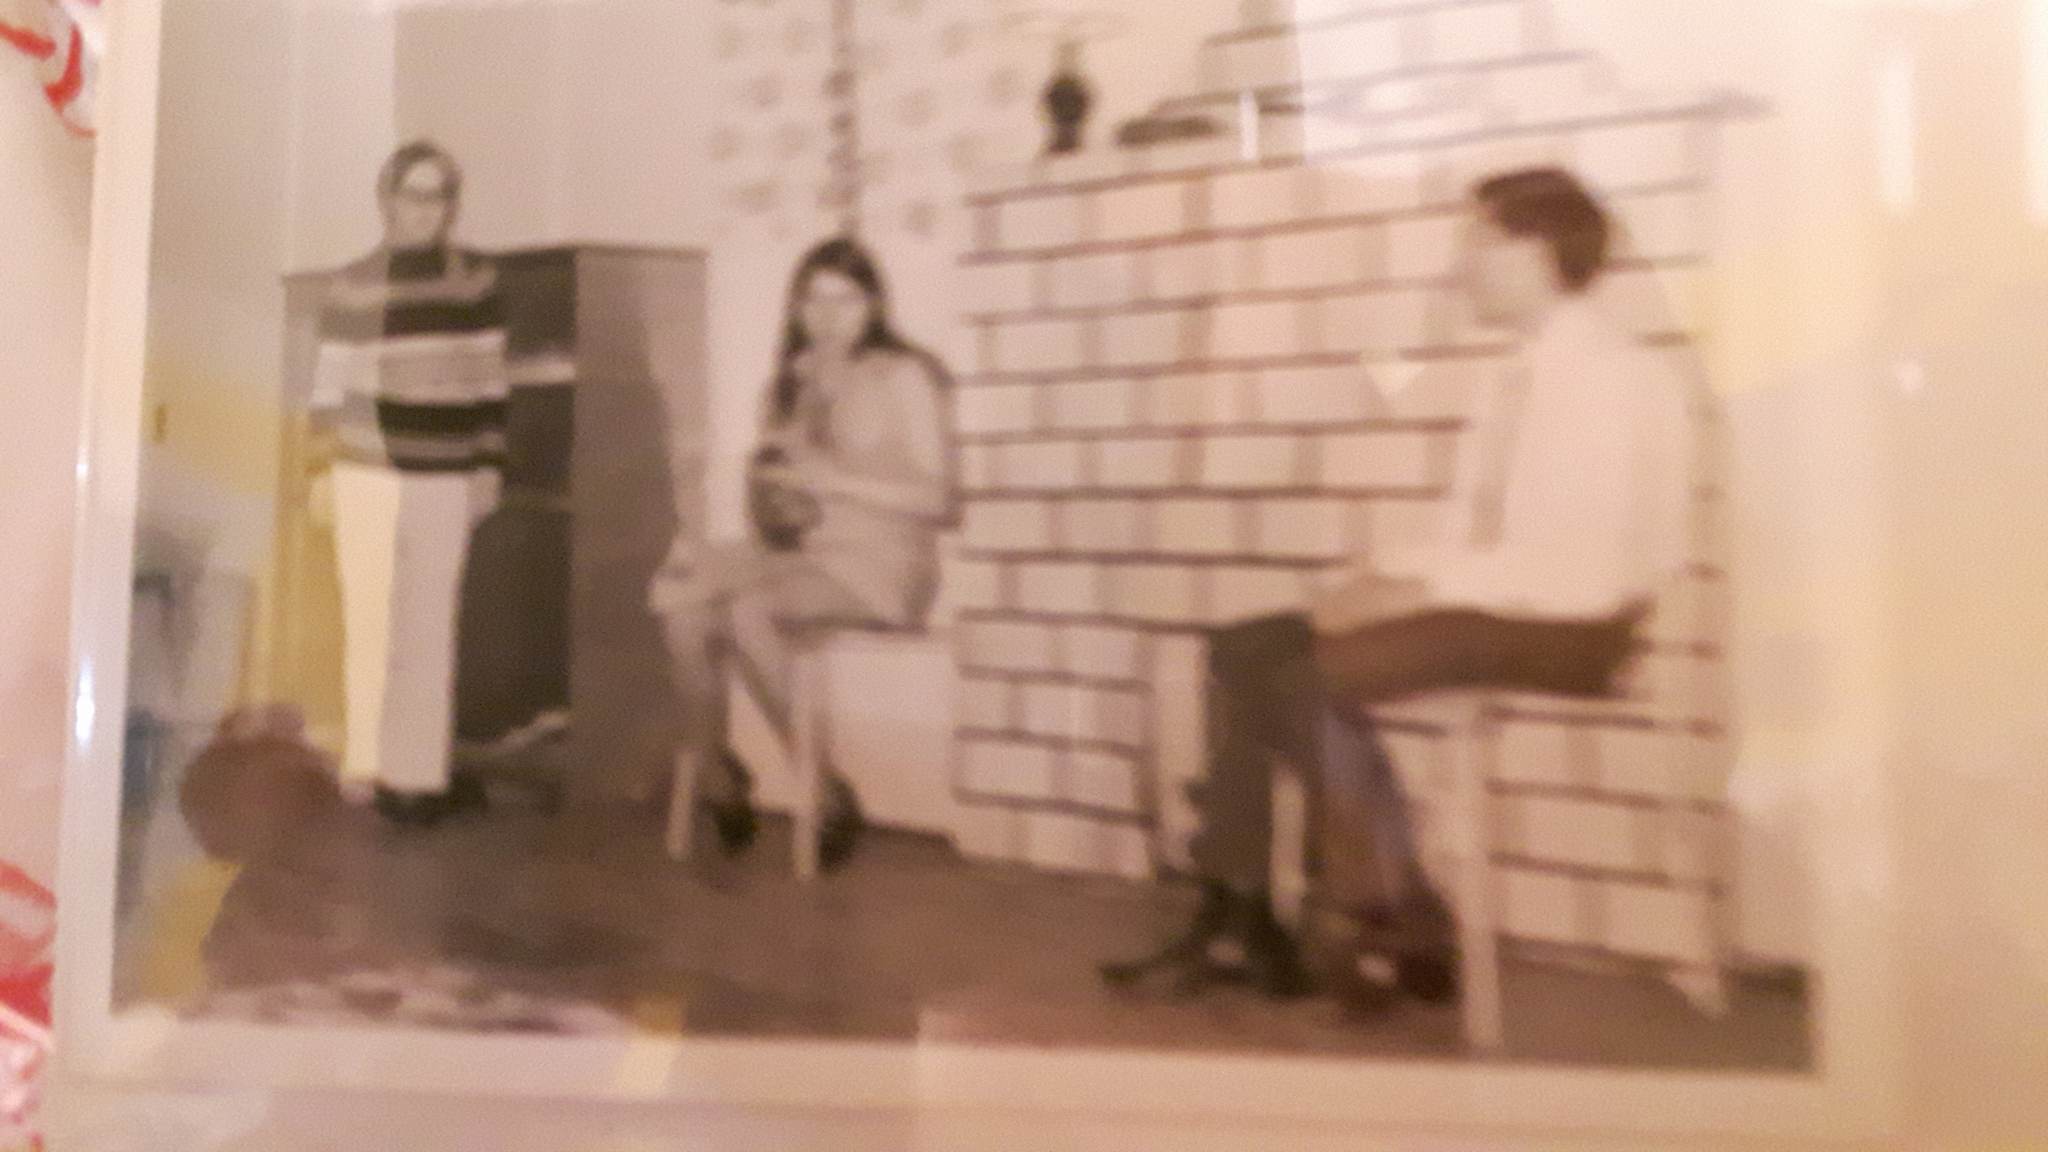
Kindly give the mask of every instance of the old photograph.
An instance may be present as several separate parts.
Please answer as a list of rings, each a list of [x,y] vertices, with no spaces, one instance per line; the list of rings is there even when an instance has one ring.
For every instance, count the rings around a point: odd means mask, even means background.
[[[1772,92],[1664,70],[1667,53],[1588,0],[1131,0],[1094,6],[975,0],[589,0],[501,5],[165,0],[112,985],[113,1010],[240,1025],[558,1037],[667,1037],[1812,1076],[1819,1066],[1819,970],[1798,667],[1796,412],[1744,357],[1772,316],[1759,240],[1783,194],[1759,135],[1776,114]]]

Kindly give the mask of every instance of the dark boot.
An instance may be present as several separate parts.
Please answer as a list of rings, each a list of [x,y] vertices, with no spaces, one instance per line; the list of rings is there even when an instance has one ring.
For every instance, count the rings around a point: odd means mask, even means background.
[[[444,804],[445,814],[450,816],[473,812],[483,812],[489,808],[488,793],[482,777],[471,771],[458,771],[453,776]]]
[[[1402,991],[1427,1003],[1442,1004],[1454,1001],[1458,994],[1459,956],[1456,940],[1456,922],[1448,905],[1424,877],[1418,877],[1410,885],[1411,896],[1403,913],[1405,944],[1397,953],[1395,961],[1398,982]]]
[[[1256,898],[1241,898],[1238,911],[1245,950],[1246,974],[1252,986],[1270,999],[1288,999],[1304,996],[1312,988],[1296,942],[1274,916],[1269,899],[1262,895]]]
[[[1401,990],[1427,1003],[1442,1004],[1453,1002],[1458,995],[1458,979],[1457,960],[1454,949],[1431,953],[1410,953],[1401,955],[1396,961],[1396,979]]]
[[[1311,986],[1294,941],[1273,916],[1269,901],[1262,896],[1239,896],[1223,884],[1205,883],[1202,900],[1188,930],[1154,955],[1136,961],[1104,964],[1099,970],[1103,979],[1115,988],[1132,988],[1154,975],[1170,976],[1173,994],[1188,997],[1219,983],[1247,983],[1272,999],[1287,999],[1305,994]]]
[[[1185,932],[1160,950],[1140,960],[1124,962],[1109,962],[1099,966],[1100,975],[1108,983],[1117,988],[1131,988],[1151,974],[1185,969],[1204,959],[1211,945],[1225,933],[1235,897],[1225,885],[1206,883],[1193,921]]]
[[[824,812],[820,830],[819,859],[821,868],[828,871],[835,870],[844,865],[853,855],[866,828],[866,822],[855,791],[843,777],[835,774],[827,778]]]
[[[1352,953],[1359,968],[1385,968],[1395,990],[1428,1003],[1441,1004],[1455,1000],[1458,992],[1458,953],[1455,938],[1455,924],[1448,907],[1425,883],[1412,887],[1413,896],[1397,910],[1380,907],[1356,915],[1356,943]]]
[[[704,799],[699,802],[711,817],[722,854],[729,857],[738,856],[750,848],[758,836],[759,822],[753,803],[751,776],[744,764],[728,751],[721,758],[729,780],[729,796],[722,800]]]
[[[404,829],[423,829],[431,827],[445,818],[449,810],[449,799],[443,794],[420,794],[399,792],[380,785],[375,791],[374,808],[383,819],[396,827]]]

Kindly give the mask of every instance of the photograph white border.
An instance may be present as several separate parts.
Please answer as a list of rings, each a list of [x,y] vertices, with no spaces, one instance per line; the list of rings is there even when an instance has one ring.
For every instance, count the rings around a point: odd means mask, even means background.
[[[1805,1076],[1629,1071],[1503,1065],[988,1049],[930,1044],[881,1045],[656,1038],[605,1039],[505,1038],[394,1030],[293,1029],[180,1021],[159,1010],[115,1014],[112,997],[119,792],[149,279],[162,0],[120,0],[114,6],[98,159],[72,629],[73,658],[61,880],[58,1075],[98,1086],[383,1090],[565,1099],[828,1106],[958,1114],[1041,1114],[1068,1123],[1138,1124],[1148,1119],[1319,1122],[1369,1129],[1414,1128],[1519,1135],[1774,1137],[1802,1143],[1877,1141],[1899,1130],[1902,1043],[1895,990],[1890,820],[1875,770],[1889,755],[1881,598],[1829,620],[1850,656],[1872,660],[1868,706],[1833,718],[1833,755],[1810,786],[1831,801],[1814,805],[1814,891],[1816,1072]]]

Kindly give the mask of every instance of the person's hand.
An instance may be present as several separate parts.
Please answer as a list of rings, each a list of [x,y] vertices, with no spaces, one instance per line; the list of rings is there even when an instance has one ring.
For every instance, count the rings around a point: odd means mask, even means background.
[[[815,500],[831,490],[836,473],[829,461],[820,454],[812,451],[778,449],[771,453],[765,451],[753,470],[756,478],[783,490],[804,494]]]
[[[658,571],[664,574],[681,575],[690,572],[694,567],[702,549],[700,543],[687,534],[679,532],[672,542]]]
[[[1602,671],[1602,695],[1625,694],[1628,681],[1638,666],[1643,638],[1640,634],[1653,611],[1653,603],[1647,599],[1632,601],[1600,625],[1594,658],[1596,664]]]
[[[816,498],[800,486],[781,484],[772,479],[759,479],[756,493],[757,515],[765,524],[800,534],[814,526],[821,519],[821,507]]]
[[[794,476],[800,489],[815,499],[825,497],[833,493],[839,474],[831,459],[824,454],[813,451],[797,451],[790,456],[789,470]]]
[[[1364,627],[1379,621],[1422,611],[1430,605],[1430,591],[1426,582],[1415,578],[1390,576],[1369,568],[1357,573],[1345,582],[1319,592],[1310,601],[1309,614],[1314,630],[1322,635],[1338,635]]]
[[[468,477],[469,487],[468,522],[472,530],[478,527],[498,509],[503,497],[503,476],[495,467],[475,470]]]
[[[759,489],[781,493],[802,492],[805,488],[805,476],[797,468],[787,463],[757,464],[750,472],[750,482]]]
[[[817,523],[821,514],[819,503],[807,487],[804,470],[781,446],[770,446],[757,453],[749,471],[749,513],[758,534],[771,548],[786,549],[797,546],[803,534]]]

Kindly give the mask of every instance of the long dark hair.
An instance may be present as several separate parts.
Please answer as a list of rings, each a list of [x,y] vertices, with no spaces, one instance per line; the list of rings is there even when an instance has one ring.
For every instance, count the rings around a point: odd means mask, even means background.
[[[786,307],[785,330],[774,383],[774,420],[779,423],[792,419],[805,384],[796,367],[798,359],[811,345],[801,319],[802,302],[812,280],[820,273],[831,272],[845,277],[860,288],[869,301],[870,321],[856,347],[862,352],[889,351],[924,356],[922,352],[898,335],[890,323],[887,291],[876,262],[863,246],[851,238],[841,237],[818,244],[800,260],[791,281]]]

